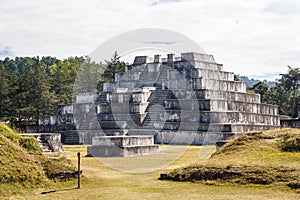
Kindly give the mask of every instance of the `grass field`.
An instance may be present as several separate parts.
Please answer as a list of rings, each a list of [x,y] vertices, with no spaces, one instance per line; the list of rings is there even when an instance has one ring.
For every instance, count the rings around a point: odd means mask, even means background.
[[[161,154],[149,156],[125,158],[108,158],[98,159],[91,157],[83,157],[81,163],[81,167],[83,171],[83,176],[81,184],[81,189],[76,189],[77,186],[76,179],[69,182],[62,182],[46,188],[31,190],[25,192],[20,195],[12,196],[11,199],[53,199],[57,200],[62,199],[86,199],[90,200],[95,199],[209,199],[215,200],[238,199],[246,200],[251,199],[264,199],[269,200],[271,199],[286,200],[300,199],[300,194],[292,190],[285,186],[275,185],[249,185],[227,184],[217,184],[211,183],[162,181],[158,180],[160,173],[164,172],[168,172],[175,168],[207,162],[207,160],[215,150],[215,146],[188,146],[190,147],[161,145]],[[70,159],[76,164],[77,162],[77,152],[81,152],[83,156],[86,155],[86,146],[82,145],[75,145],[73,146],[64,146],[65,152],[61,153],[60,156],[65,156]],[[124,171],[130,171],[130,167],[136,169],[138,173],[129,173]],[[180,156],[178,159],[170,163],[175,156]],[[156,170],[160,166],[165,166],[162,169]],[[145,173],[140,173],[144,171],[152,171]],[[217,155],[214,159],[218,159]]]

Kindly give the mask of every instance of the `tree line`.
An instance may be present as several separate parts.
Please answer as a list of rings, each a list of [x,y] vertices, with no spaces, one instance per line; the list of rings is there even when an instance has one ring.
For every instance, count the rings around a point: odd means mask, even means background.
[[[57,114],[58,105],[65,104],[71,104],[76,93],[89,92],[97,92],[102,90],[104,82],[114,82],[114,73],[123,73],[125,70],[125,63],[120,60],[116,51],[111,59],[102,64],[93,62],[89,57],[70,57],[66,59],[58,59],[54,57],[26,57],[6,58],[0,61],[0,121],[7,121],[16,127],[28,125],[37,125],[40,116],[55,115]]]

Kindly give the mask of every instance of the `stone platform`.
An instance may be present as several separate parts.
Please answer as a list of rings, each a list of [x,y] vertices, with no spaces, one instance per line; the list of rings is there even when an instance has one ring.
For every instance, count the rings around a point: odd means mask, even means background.
[[[133,136],[101,136],[93,137],[92,142],[92,146],[87,147],[87,155],[95,157],[123,157],[143,155],[151,154],[155,154],[159,153],[159,146],[154,144],[154,137],[150,135],[135,135]]]

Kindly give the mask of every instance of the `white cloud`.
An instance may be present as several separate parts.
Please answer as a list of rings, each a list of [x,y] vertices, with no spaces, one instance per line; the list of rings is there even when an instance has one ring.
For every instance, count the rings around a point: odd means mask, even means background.
[[[23,1],[19,0],[12,1],[2,0],[0,10],[0,43],[4,46],[9,46],[16,56],[35,55],[51,55],[61,57],[66,57],[76,55],[86,55],[92,52],[98,45],[117,34],[135,29],[150,27],[168,29],[184,34],[198,43],[209,53],[214,55],[217,61],[224,64],[226,70],[245,75],[258,75],[274,73],[279,73],[286,69],[286,65],[297,66],[299,62],[298,54],[300,50],[299,3],[295,0],[282,1],[276,0],[182,0],[134,0],[130,1],[114,0],[92,0],[88,1],[70,0],[46,0],[42,1],[34,0]]]
[[[262,10],[264,11],[276,14],[283,15],[299,13],[300,11],[300,7],[299,2],[298,2],[294,0],[289,0],[281,1],[278,0],[271,2],[265,6],[266,7]]]

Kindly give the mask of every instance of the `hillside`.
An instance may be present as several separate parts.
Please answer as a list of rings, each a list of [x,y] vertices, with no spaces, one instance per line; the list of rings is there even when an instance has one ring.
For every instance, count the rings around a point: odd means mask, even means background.
[[[300,189],[300,129],[277,129],[277,130],[262,132],[251,132],[243,134],[225,145],[212,155],[210,159],[206,163],[199,165],[195,165],[175,170],[168,174],[165,178],[177,181],[201,181],[215,184],[222,183],[249,184],[255,184],[270,185],[270,184],[287,186],[293,189]]]
[[[245,82],[247,88],[251,88],[252,87],[257,83],[261,81],[261,80],[251,78],[251,79],[246,76],[237,75],[237,76],[241,81]],[[276,86],[276,81],[271,81],[263,80],[262,82],[266,83],[268,86],[269,87],[271,88]]]
[[[0,123],[0,198],[6,196],[10,195],[11,189],[17,187],[30,188],[34,188],[42,186],[49,183],[49,179],[55,177],[56,174],[62,171],[70,171],[75,169],[65,158],[57,159],[51,159],[43,155],[39,147],[34,138],[30,137],[22,137],[6,125]]]

